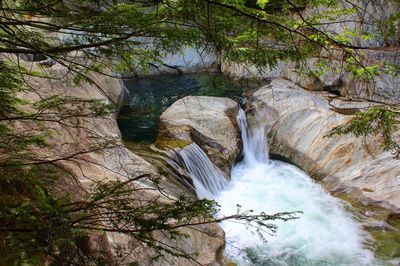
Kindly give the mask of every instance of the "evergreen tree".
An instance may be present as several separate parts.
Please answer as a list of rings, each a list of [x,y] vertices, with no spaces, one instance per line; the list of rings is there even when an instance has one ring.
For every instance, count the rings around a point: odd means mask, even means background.
[[[110,99],[110,103],[61,95],[40,95],[36,102],[28,102],[20,96],[36,92],[29,80],[57,80],[46,68],[56,63],[68,69],[71,82],[76,85],[83,83],[98,85],[90,74],[94,72],[109,76],[113,73],[145,73],[153,63],[160,62],[167,53],[177,53],[187,46],[214,51],[226,60],[263,67],[274,67],[281,60],[299,61],[324,54],[337,54],[346,59],[343,66],[359,78],[368,79],[390,69],[397,71],[397,66],[367,66],[358,51],[375,47],[359,39],[373,39],[391,43],[399,41],[391,37],[398,33],[398,13],[378,22],[376,34],[372,37],[365,28],[337,34],[328,30],[324,26],[337,23],[342,17],[360,11],[350,3],[343,7],[338,1],[318,0],[148,0],[144,1],[76,0],[0,0],[0,235],[4,240],[0,245],[5,263],[41,265],[49,256],[55,265],[86,264],[90,261],[109,265],[106,254],[91,254],[84,243],[91,232],[118,232],[126,234],[152,248],[156,258],[166,253],[191,259],[189,255],[158,242],[150,233],[160,230],[167,232],[172,239],[186,237],[178,229],[192,224],[195,219],[204,224],[217,222],[226,219],[234,219],[255,225],[259,230],[275,230],[269,221],[293,219],[296,213],[281,213],[272,215],[241,212],[230,217],[214,218],[218,207],[215,202],[206,200],[180,199],[164,204],[154,201],[142,206],[133,182],[148,177],[141,176],[125,181],[96,182],[92,194],[82,200],[77,200],[56,190],[57,182],[72,175],[57,163],[62,160],[71,160],[74,156],[47,160],[36,151],[49,147],[47,136],[55,133],[44,125],[48,121],[76,127],[71,121],[77,117],[104,117],[118,108],[101,86],[97,87]],[[360,121],[334,133],[356,132],[357,136],[380,132],[385,136],[385,148],[399,150],[398,145],[390,139],[396,128],[398,112],[393,108],[373,109],[359,116]],[[103,140],[86,150],[77,150],[76,154],[118,146],[111,140]],[[302,14],[305,8],[322,10],[313,14]],[[30,130],[19,131],[21,123],[32,125]],[[38,61],[38,67],[31,68],[27,61]],[[156,187],[158,179],[151,179]]]

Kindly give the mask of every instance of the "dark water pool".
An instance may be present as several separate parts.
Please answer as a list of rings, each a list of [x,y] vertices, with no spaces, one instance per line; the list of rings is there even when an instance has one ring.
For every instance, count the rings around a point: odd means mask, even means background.
[[[190,95],[215,96],[236,97],[240,96],[245,92],[258,88],[267,83],[262,81],[246,80],[234,81],[219,73],[204,73],[202,74],[163,75],[131,80],[125,80],[124,82],[130,94],[129,100],[121,109],[118,119],[118,124],[124,139],[130,141],[141,143],[151,143],[155,141],[158,131],[157,121],[162,112],[178,99]]]

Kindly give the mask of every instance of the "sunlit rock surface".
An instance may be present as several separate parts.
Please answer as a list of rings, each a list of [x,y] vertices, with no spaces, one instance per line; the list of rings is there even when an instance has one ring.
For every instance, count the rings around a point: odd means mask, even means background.
[[[161,148],[165,148],[180,149],[193,142],[195,142],[203,148],[214,164],[215,164],[229,176],[230,171],[236,159],[240,152],[240,137],[236,121],[237,111],[237,103],[233,100],[228,98],[224,98],[200,96],[188,96],[177,101],[164,112],[160,118],[160,133],[156,145]]]
[[[56,160],[58,165],[73,175],[60,179],[62,190],[54,192],[62,195],[71,193],[74,200],[80,200],[90,194],[93,185],[100,181],[127,180],[142,175],[153,176],[160,176],[159,170],[145,159],[129,150],[123,145],[118,127],[115,119],[117,114],[111,114],[101,118],[86,116],[64,120],[63,123],[53,122],[47,122],[42,124],[57,133],[49,136],[49,147],[35,149],[35,154],[44,160]],[[72,79],[68,72],[63,66],[56,64],[46,70],[49,76],[59,79],[40,79],[34,78],[28,81],[38,94],[34,93],[22,95],[23,98],[33,102],[39,100],[38,95],[42,97],[51,97],[57,95],[63,95],[88,99],[100,99],[107,103],[118,104],[123,94],[123,88],[118,80],[96,74],[90,75],[91,83],[83,83],[74,87],[68,80]],[[216,263],[220,260],[224,245],[223,231],[217,224],[194,226],[183,230],[190,238],[179,240],[168,239],[161,233],[156,235],[159,239],[172,246],[185,251],[196,260],[205,265]],[[88,239],[88,246],[96,252],[101,252],[107,254],[108,265],[127,264],[137,261],[142,261],[144,266],[147,262],[146,259],[152,255],[147,246],[123,234],[115,233],[92,233]],[[167,191],[161,194],[147,178],[143,178],[140,182],[132,182],[131,185],[142,189],[141,193],[135,196],[136,200],[156,200],[167,203],[174,196],[165,197]],[[166,259],[171,260],[174,265],[193,265],[193,262],[182,258],[178,260],[173,256],[167,254]],[[22,130],[28,128],[32,130],[40,130],[33,124],[27,123],[23,125],[16,125]],[[163,177],[160,186],[167,185],[167,180]],[[36,68],[36,63],[28,63],[29,67]]]
[[[391,153],[382,151],[380,138],[371,137],[360,138],[350,135],[325,137],[334,127],[344,124],[351,119],[354,112],[363,108],[372,106],[372,103],[351,101],[323,92],[310,92],[303,89],[291,82],[283,79],[274,79],[271,84],[254,92],[251,103],[253,108],[250,112],[253,118],[253,122],[266,126],[271,152],[288,158],[316,179],[321,179],[331,191],[346,191],[366,204],[372,203],[396,211],[400,211],[400,160],[394,159]]]

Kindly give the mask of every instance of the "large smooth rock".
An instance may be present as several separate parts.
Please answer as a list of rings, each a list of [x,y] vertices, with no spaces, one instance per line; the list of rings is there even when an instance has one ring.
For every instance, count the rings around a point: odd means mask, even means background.
[[[230,171],[236,159],[240,152],[240,136],[238,130],[236,119],[237,113],[237,104],[234,100],[227,98],[210,97],[200,96],[189,96],[181,99],[176,102],[163,113],[160,118],[160,133],[156,145],[161,148],[167,148],[180,149],[193,142],[195,142],[202,147],[214,163],[229,176]]]
[[[81,200],[87,198],[96,183],[117,180],[126,181],[141,175],[147,175],[141,179],[130,184],[141,190],[132,198],[140,204],[145,204],[150,200],[160,201],[164,204],[170,202],[174,195],[169,189],[172,185],[166,177],[161,174],[156,166],[137,154],[129,150],[123,145],[118,127],[115,118],[117,114],[111,114],[98,118],[87,116],[69,118],[61,121],[47,122],[40,124],[56,133],[48,137],[49,146],[44,148],[37,148],[33,151],[37,157],[49,161],[53,160],[63,169],[70,173],[60,180],[59,189],[53,190],[60,195],[70,194],[74,200]],[[35,89],[35,93],[27,93],[20,96],[32,103],[38,101],[40,97],[53,97],[57,95],[77,97],[83,99],[98,99],[108,103],[119,104],[123,93],[123,89],[120,82],[116,79],[97,74],[90,75],[91,83],[84,83],[74,86],[68,81],[72,79],[67,69],[57,63],[47,69],[47,73],[57,79],[48,79],[32,78],[28,83]],[[169,239],[161,232],[157,232],[156,237],[167,245],[190,252],[194,259],[201,261],[204,265],[216,263],[220,259],[224,244],[223,231],[217,224],[197,225],[188,228],[182,228],[182,232],[191,237],[180,239]],[[110,266],[118,263],[128,264],[140,261],[144,266],[148,255],[152,255],[151,250],[147,245],[122,233],[96,233],[90,234],[88,246],[93,248],[96,252],[107,253]],[[41,131],[34,123],[15,123],[15,130],[23,130],[27,129]],[[166,258],[177,263],[170,265],[192,265],[187,260],[178,260],[170,254],[166,254]],[[162,177],[161,183],[156,186],[148,177]],[[25,62],[28,68],[38,68],[36,63]],[[162,193],[158,188],[165,189]]]
[[[270,145],[270,152],[288,158],[303,169],[314,178],[323,181],[331,191],[346,191],[350,193],[350,197],[357,197],[358,201],[375,204],[396,212],[400,211],[400,160],[394,159],[391,153],[382,151],[380,138],[374,137],[358,138],[352,135],[325,137],[336,126],[345,124],[353,117],[350,113],[371,106],[371,103],[351,101],[323,92],[310,92],[303,89],[291,82],[283,79],[274,79],[271,84],[254,92],[252,102],[253,106],[251,123],[266,127]]]

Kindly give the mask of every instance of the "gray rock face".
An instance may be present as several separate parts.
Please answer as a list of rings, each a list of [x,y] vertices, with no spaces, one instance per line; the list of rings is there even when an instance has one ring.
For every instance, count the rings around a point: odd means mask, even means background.
[[[343,73],[339,78],[342,82],[342,87],[340,88],[341,94],[348,96],[354,99],[369,99],[385,103],[394,104],[400,103],[400,90],[398,89],[400,84],[400,76],[398,72],[392,72],[386,73],[382,71],[379,76],[375,76],[370,82],[357,80],[348,73]],[[366,64],[371,65],[384,66],[384,64],[400,65],[399,52],[395,49],[389,49],[383,50],[363,52]]]
[[[345,65],[349,55],[335,48],[328,48],[327,50],[321,49],[320,54],[313,58],[307,59],[301,62],[288,62],[280,61],[275,68],[258,68],[253,65],[232,63],[226,60],[222,62],[221,68],[223,72],[235,78],[245,78],[252,77],[264,79],[285,78],[308,90],[319,91],[323,90],[333,92],[357,100],[369,100],[392,104],[400,104],[400,76],[398,70],[386,71],[392,67],[380,69],[380,75],[369,81],[365,81],[360,78],[356,79],[351,71],[347,70]],[[400,66],[399,50],[397,46],[399,39],[399,33],[389,34],[382,25],[382,20],[387,19],[396,14],[400,8],[399,4],[394,1],[386,1],[382,0],[371,1],[354,0],[356,1],[338,1],[338,8],[354,9],[358,11],[343,15],[333,23],[324,23],[315,27],[334,36],[338,35],[350,39],[356,46],[372,48],[351,51],[356,56],[363,66],[377,66],[383,68],[384,64],[395,66]],[[307,8],[301,12],[303,17],[310,17],[328,12],[327,8]],[[372,38],[365,38],[361,32],[369,34]],[[394,31],[398,32],[398,26]]]
[[[309,92],[286,80],[280,79],[274,79],[271,84],[254,92],[252,102],[254,106],[252,122],[266,127],[270,145],[270,152],[288,158],[316,179],[321,180],[332,191],[353,191],[351,197],[357,197],[359,201],[378,205],[396,212],[400,210],[400,160],[395,160],[389,152],[383,152],[380,147],[381,141],[376,138],[370,137],[362,139],[351,135],[329,137],[325,137],[334,127],[344,124],[352,118],[351,111],[361,109],[372,105],[367,102],[361,102],[349,101],[324,92]]]
[[[76,201],[90,193],[93,185],[100,181],[126,180],[134,178],[140,175],[160,176],[159,169],[143,158],[129,150],[123,145],[114,113],[101,118],[81,117],[71,119],[63,123],[47,122],[42,125],[57,132],[49,137],[49,147],[34,150],[37,156],[47,160],[52,160],[63,157],[72,158],[68,160],[61,160],[60,165],[72,174],[62,180],[62,193],[70,193]],[[33,78],[28,82],[38,90],[34,92],[20,96],[33,103],[39,100],[37,92],[43,97],[50,97],[56,95],[64,95],[87,99],[98,99],[108,103],[113,103],[117,104],[121,101],[123,89],[119,81],[105,76],[95,74],[90,77],[94,83],[72,86],[67,82],[71,77],[63,66],[57,64],[46,70],[49,74],[60,79],[45,79]],[[224,234],[221,228],[217,224],[201,225],[182,229],[190,238],[169,240],[163,233],[155,234],[159,239],[171,246],[183,250],[205,265],[211,265],[221,259],[224,245]],[[90,235],[89,246],[96,250],[106,251],[109,256],[110,266],[118,263],[127,264],[137,261],[142,261],[146,263],[147,256],[151,254],[148,247],[142,243],[122,233],[94,233]],[[135,182],[129,183],[133,186],[141,188],[141,192],[134,196],[137,201],[153,199],[165,203],[174,198],[171,194],[166,198],[166,191],[162,193],[155,188],[153,183],[147,177]],[[183,259],[178,259],[167,254],[167,259],[174,261],[175,265],[192,265],[191,261]],[[38,68],[37,63],[26,63],[28,68]],[[19,125],[21,130],[32,125],[27,124]],[[99,149],[103,142],[108,143],[104,148]],[[164,178],[160,185],[162,186],[165,182]]]
[[[159,61],[150,63],[147,69],[137,68],[134,73],[130,72],[124,74],[123,76],[130,77],[135,76],[140,77],[164,74],[175,74],[209,72],[215,72],[219,71],[220,58],[219,55],[212,46],[206,46],[199,48],[189,46],[185,46],[174,52],[170,52],[160,55]],[[149,37],[133,37],[129,40],[141,43],[140,47],[149,51],[152,51],[156,49],[156,43],[160,41],[160,39]]]
[[[215,164],[229,176],[230,171],[240,151],[240,137],[236,123],[237,109],[237,103],[229,98],[225,98],[198,96],[188,96],[177,101],[164,112],[160,118],[160,134],[156,143],[159,148],[165,148],[180,149],[193,142],[195,142],[201,146]]]
[[[398,36],[395,34],[390,34],[379,22],[389,18],[397,13],[399,9],[399,5],[396,1],[380,0],[371,1],[357,0],[350,1],[342,0],[334,7],[348,10],[352,9],[355,11],[345,14],[341,14],[339,18],[333,23],[320,23],[322,24],[315,27],[324,32],[336,34],[341,34],[346,37],[351,39],[357,45],[367,47],[374,47],[386,45],[396,45],[396,41],[398,41]],[[331,10],[325,7],[312,7],[304,10],[302,15],[307,18],[313,16],[321,14],[327,15],[332,14],[332,8]],[[356,35],[351,34],[352,31],[357,33],[364,32],[371,34],[371,38],[366,38],[360,34]]]
[[[163,64],[153,64],[150,68],[149,73],[141,74],[140,72],[139,75],[144,75],[171,74],[194,73],[209,71],[218,71],[219,56],[209,48],[205,49],[198,49],[191,47],[185,47],[182,52],[178,53],[171,53],[167,54],[162,58]]]
[[[400,75],[393,73],[386,73],[382,70],[379,76],[375,76],[371,81],[365,81],[355,78],[352,73],[343,69],[343,63],[336,57],[329,60],[329,66],[325,68],[323,73],[320,73],[320,69],[318,66],[319,58],[312,58],[300,63],[290,62],[279,62],[277,68],[266,68],[260,69],[250,65],[242,65],[226,61],[222,63],[222,72],[236,79],[251,77],[261,79],[285,78],[305,89],[315,91],[330,91],[355,100],[370,100],[384,103],[395,104],[400,103],[400,91],[398,88],[400,84]],[[399,52],[395,50],[383,50],[374,50],[360,51],[359,53],[363,55],[365,65],[382,65],[388,63],[399,66],[400,62]]]

